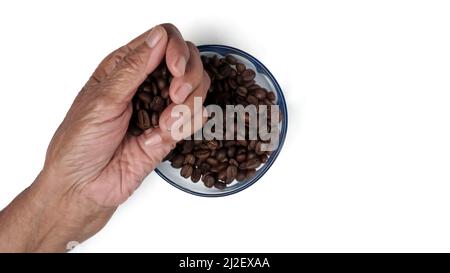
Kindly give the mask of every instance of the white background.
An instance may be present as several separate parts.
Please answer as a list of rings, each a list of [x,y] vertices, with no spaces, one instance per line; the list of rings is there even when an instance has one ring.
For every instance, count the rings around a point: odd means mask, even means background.
[[[134,195],[121,207],[103,230],[78,248],[79,252],[117,251],[174,252],[192,251],[245,252],[450,251],[450,35],[450,6],[446,1],[154,1],[124,1],[0,1],[0,118],[1,126],[0,157],[0,207],[7,205],[19,192],[32,182],[42,166],[47,144],[78,91],[104,56],[142,32],[161,22],[172,22],[178,26],[186,38],[198,44],[217,43],[238,47],[259,58],[273,73],[281,85],[288,101],[289,127],[286,143],[278,159],[263,179],[245,191],[225,198],[201,198],[184,193],[166,183],[153,172]]]

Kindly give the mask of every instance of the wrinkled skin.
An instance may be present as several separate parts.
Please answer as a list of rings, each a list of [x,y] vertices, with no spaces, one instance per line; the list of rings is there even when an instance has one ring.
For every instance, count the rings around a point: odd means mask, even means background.
[[[55,134],[49,146],[44,169],[50,171],[53,176],[64,178],[65,187],[80,192],[102,206],[117,206],[126,200],[140,184],[145,177],[154,169],[175,145],[176,141],[171,137],[168,124],[172,105],[162,113],[160,120],[161,128],[150,129],[137,138],[126,133],[132,110],[131,99],[137,88],[165,57],[169,69],[174,76],[170,89],[171,99],[176,102],[190,104],[194,96],[205,97],[210,81],[203,69],[197,49],[193,44],[184,41],[181,35],[173,25],[167,24],[156,27],[162,36],[154,48],[150,48],[145,41],[150,31],[143,34],[125,46],[115,51],[105,58],[75,100],[67,115]],[[192,93],[181,95],[176,93],[177,87],[186,82],[192,86]],[[151,143],[144,144],[149,138]]]

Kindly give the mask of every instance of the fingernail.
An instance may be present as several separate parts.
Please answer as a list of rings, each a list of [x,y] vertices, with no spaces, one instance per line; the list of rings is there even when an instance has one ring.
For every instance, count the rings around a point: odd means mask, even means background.
[[[146,42],[150,48],[154,48],[158,43],[161,39],[163,35],[162,27],[160,26],[155,26],[150,32],[146,40]]]
[[[156,133],[154,134],[150,134],[152,135],[148,136],[144,143],[145,143],[146,146],[154,146],[160,144],[162,142],[162,138],[161,138],[160,134]]]
[[[185,72],[186,66],[186,59],[182,56],[180,57],[179,57],[175,64],[176,75],[174,76],[183,76]]]
[[[192,85],[189,83],[184,83],[176,90],[175,94],[174,94],[177,101],[175,102],[179,103],[182,103],[192,91]]]

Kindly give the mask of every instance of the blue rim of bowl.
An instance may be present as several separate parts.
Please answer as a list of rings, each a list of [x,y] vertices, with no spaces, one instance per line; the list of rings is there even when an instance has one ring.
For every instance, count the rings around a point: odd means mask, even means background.
[[[278,148],[271,154],[268,160],[261,168],[263,168],[252,180],[247,182],[242,186],[228,192],[218,193],[200,193],[183,187],[168,179],[158,168],[154,169],[159,176],[171,185],[183,191],[197,196],[208,197],[219,197],[231,195],[239,192],[249,187],[258,181],[270,168],[278,156],[284,143],[287,132],[288,120],[288,116],[286,102],[280,86],[270,71],[257,59],[251,55],[239,49],[230,46],[214,44],[207,44],[198,46],[200,53],[205,52],[230,51],[230,52],[241,56],[248,59],[250,61],[257,67],[257,70],[262,70],[273,84],[277,94],[278,104],[281,109],[281,112],[283,116],[279,144]]]

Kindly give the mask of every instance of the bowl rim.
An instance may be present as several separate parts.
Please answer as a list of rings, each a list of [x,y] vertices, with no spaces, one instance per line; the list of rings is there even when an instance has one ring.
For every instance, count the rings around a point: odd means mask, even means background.
[[[200,53],[207,51],[225,50],[234,52],[246,58],[254,64],[257,68],[262,70],[269,78],[273,85],[278,97],[278,104],[281,109],[281,113],[283,114],[282,125],[278,147],[269,157],[268,161],[262,166],[263,170],[259,173],[250,181],[246,183],[242,186],[228,192],[210,193],[202,193],[191,190],[179,185],[168,178],[156,167],[155,171],[160,177],[171,185],[187,193],[198,196],[205,197],[219,197],[228,196],[242,191],[255,183],[268,171],[275,161],[279,154],[283,146],[287,134],[288,120],[288,115],[286,102],[281,88],[277,81],[269,69],[257,59],[248,53],[235,47],[217,44],[206,44],[197,46]]]

